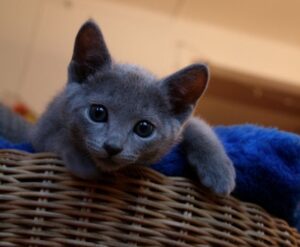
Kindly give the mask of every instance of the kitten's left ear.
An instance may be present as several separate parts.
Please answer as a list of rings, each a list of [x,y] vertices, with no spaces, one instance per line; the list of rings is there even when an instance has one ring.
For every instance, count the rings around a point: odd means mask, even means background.
[[[172,112],[179,118],[183,121],[191,114],[197,102],[197,101],[204,92],[207,87],[209,79],[209,75],[208,66],[201,64],[193,64],[175,73],[163,80],[164,87],[167,87],[167,91]]]
[[[83,24],[78,33],[76,37],[75,42],[72,59],[69,68],[69,75],[68,82],[77,82],[82,83],[90,75],[101,69],[103,66],[111,64],[111,57],[102,34],[99,28],[96,23],[90,20]]]

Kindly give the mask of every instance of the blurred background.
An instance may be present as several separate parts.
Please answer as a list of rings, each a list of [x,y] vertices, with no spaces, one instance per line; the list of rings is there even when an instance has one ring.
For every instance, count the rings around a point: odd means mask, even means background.
[[[65,85],[67,66],[70,60],[75,36],[82,23],[89,18],[93,18],[100,25],[112,54],[117,61],[135,63],[143,66],[160,76],[165,76],[184,66],[196,62],[207,62],[211,68],[211,82],[207,92],[200,102],[196,112],[205,118],[210,124],[223,124],[254,123],[300,133],[300,0],[243,0],[212,0],[208,1],[200,0],[18,0],[0,0],[0,100],[13,107],[21,113],[38,116],[45,108],[50,99]]]

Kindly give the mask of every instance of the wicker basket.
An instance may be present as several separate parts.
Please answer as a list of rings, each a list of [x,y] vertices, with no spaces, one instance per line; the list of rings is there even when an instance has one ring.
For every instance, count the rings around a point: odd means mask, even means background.
[[[300,246],[300,240],[299,233],[281,220],[273,218],[258,206],[241,202],[231,197],[225,198],[213,195],[198,185],[184,178],[169,178],[147,168],[129,168],[96,184],[79,180],[70,176],[59,159],[52,154],[45,153],[37,154],[31,154],[10,150],[1,150],[0,158],[0,247],[29,246],[33,247],[38,246],[52,247],[59,246],[81,246],[85,247],[104,246],[170,246],[174,247],[197,246],[258,246],[262,247],[277,246]]]

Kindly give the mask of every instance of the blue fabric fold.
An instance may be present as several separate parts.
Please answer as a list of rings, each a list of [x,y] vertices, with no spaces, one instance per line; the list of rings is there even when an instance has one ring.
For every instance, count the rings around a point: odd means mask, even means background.
[[[240,125],[242,126],[222,127],[214,129],[225,147],[226,151],[233,162],[237,173],[236,188],[232,195],[242,200],[255,203],[264,207],[267,211],[276,216],[284,219],[294,226],[298,225],[300,221],[299,213],[300,189],[300,136],[298,135],[282,131],[272,128],[264,128],[252,125]]]
[[[291,225],[297,227],[300,231],[300,136],[273,128],[266,128],[253,125],[238,125],[226,127],[222,126],[214,128],[216,133],[222,142],[227,153],[233,162],[237,173],[236,184],[236,188],[233,193],[234,196],[241,200],[254,203],[260,205],[273,215],[284,219]],[[160,162],[152,165],[152,168],[168,176],[184,176],[191,177],[192,172],[190,171],[184,154],[179,144],[173,148]],[[0,138],[0,149],[7,148],[19,149],[24,151],[33,152],[33,148],[29,143],[15,144]]]
[[[13,143],[8,140],[4,139],[5,138],[0,137],[0,149],[15,149],[32,153],[35,151],[30,143]]]

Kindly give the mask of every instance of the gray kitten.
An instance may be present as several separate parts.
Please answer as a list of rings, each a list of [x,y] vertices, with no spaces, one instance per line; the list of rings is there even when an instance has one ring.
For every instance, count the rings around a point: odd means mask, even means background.
[[[178,142],[182,141],[190,165],[195,168],[202,183],[216,192],[222,194],[228,194],[233,190],[235,183],[235,172],[232,164],[219,141],[209,126],[200,119],[190,117],[199,98],[204,92],[208,83],[208,70],[206,66],[201,64],[193,64],[163,79],[159,79],[144,69],[134,65],[115,63],[111,57],[99,28],[94,22],[88,21],[82,26],[77,35],[71,62],[69,66],[68,83],[60,94],[56,96],[36,125],[31,128],[30,139],[36,151],[51,151],[60,155],[65,162],[68,169],[75,175],[84,179],[97,179],[105,172],[110,172],[130,164],[149,165],[159,160]]]

